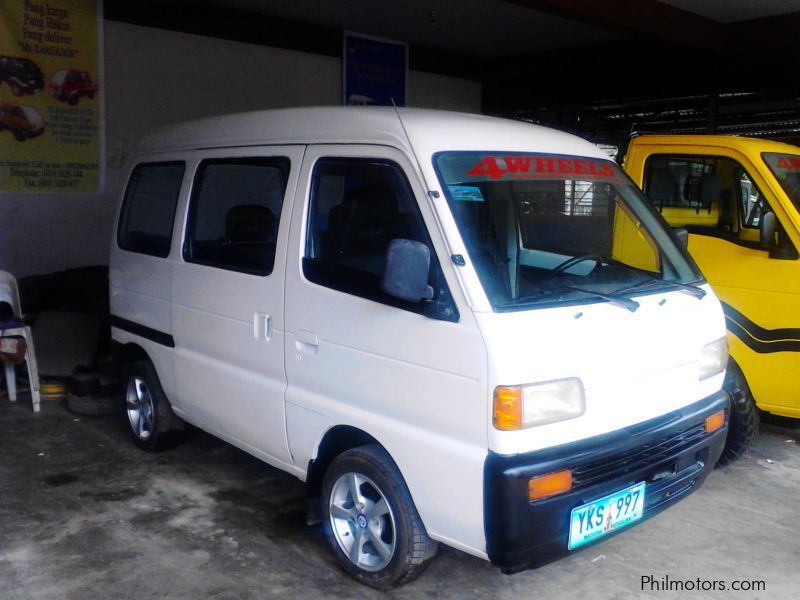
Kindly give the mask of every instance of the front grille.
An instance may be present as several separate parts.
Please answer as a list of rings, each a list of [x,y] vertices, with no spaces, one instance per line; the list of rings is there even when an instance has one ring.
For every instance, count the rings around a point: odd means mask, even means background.
[[[635,470],[640,470],[645,467],[658,465],[679,454],[699,441],[706,435],[704,424],[697,425],[663,437],[653,442],[638,447],[630,452],[615,454],[572,469],[573,477],[573,488],[586,487],[599,482],[615,479]]]

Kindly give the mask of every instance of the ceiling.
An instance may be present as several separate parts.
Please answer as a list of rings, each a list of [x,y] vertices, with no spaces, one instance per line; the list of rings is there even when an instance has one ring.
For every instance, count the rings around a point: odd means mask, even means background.
[[[638,34],[654,35],[660,38],[682,38],[684,32],[697,37],[696,43],[704,46],[704,38],[722,35],[722,25],[800,12],[800,0],[458,0],[293,0],[211,0],[213,6],[373,35],[484,58],[520,54],[622,39]]]
[[[481,81],[483,112],[525,119],[573,131],[596,141],[611,141],[637,130],[696,132],[726,131],[787,139],[800,138],[800,81],[795,74],[800,58],[800,0],[391,0],[138,0],[104,0],[105,18],[213,37],[340,57],[344,30],[408,43],[410,69]]]
[[[705,17],[721,23],[728,23],[779,15],[794,12],[800,10],[800,1],[796,0],[660,0],[664,3]]]
[[[299,0],[292,2],[281,0],[217,0],[214,5],[366,34],[482,57],[495,57],[620,39],[620,34],[611,30],[574,21],[501,0],[394,0],[390,2],[375,0]]]

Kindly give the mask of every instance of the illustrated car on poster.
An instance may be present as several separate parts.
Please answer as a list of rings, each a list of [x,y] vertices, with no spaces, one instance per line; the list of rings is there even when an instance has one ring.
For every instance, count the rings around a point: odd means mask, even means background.
[[[0,102],[0,131],[6,130],[10,130],[17,141],[21,142],[40,135],[44,132],[44,123],[42,117],[33,107],[12,103]]]
[[[5,82],[10,86],[13,94],[18,97],[24,94],[34,94],[40,91],[44,86],[44,77],[42,72],[36,63],[29,59],[20,57],[0,56],[0,83]]]
[[[52,96],[58,100],[66,102],[72,106],[76,105],[81,96],[86,96],[91,99],[93,98],[98,89],[97,84],[92,83],[91,77],[88,72],[81,70],[64,69],[56,72],[51,78],[49,84]]]

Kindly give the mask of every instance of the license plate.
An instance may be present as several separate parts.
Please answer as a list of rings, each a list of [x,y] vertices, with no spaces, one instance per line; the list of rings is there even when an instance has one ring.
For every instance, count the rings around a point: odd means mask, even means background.
[[[621,528],[642,518],[643,512],[645,492],[645,483],[643,482],[589,503],[575,508],[571,511],[569,541],[568,549],[572,550]]]

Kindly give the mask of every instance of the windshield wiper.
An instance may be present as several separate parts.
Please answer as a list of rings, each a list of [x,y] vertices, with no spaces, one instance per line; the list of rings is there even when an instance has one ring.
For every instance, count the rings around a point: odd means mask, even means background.
[[[674,287],[687,291],[700,300],[707,295],[706,291],[695,285],[672,281],[653,279],[647,279],[631,286],[619,290],[614,294],[628,294],[633,291],[641,290],[645,288],[657,285],[659,286]]]
[[[559,287],[543,291],[536,295],[520,297],[509,301],[503,304],[503,306],[511,306],[521,304],[532,301],[536,301],[568,291],[577,292],[603,299],[610,303],[623,307],[632,312],[634,312],[639,308],[640,304],[634,300],[628,298],[605,294],[572,286],[559,286]]]

